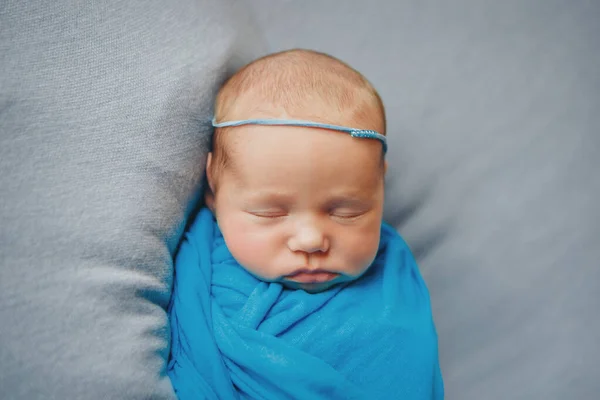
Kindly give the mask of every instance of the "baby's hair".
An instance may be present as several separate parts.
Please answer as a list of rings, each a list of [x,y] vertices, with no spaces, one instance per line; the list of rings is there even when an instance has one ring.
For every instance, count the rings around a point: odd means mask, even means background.
[[[217,122],[251,118],[288,118],[309,120],[340,125],[339,116],[354,128],[375,130],[385,135],[386,131],[385,110],[380,97],[375,89],[359,72],[340,60],[327,54],[310,50],[294,49],[268,55],[251,62],[228,79],[218,93],[215,106],[215,118]],[[218,128],[213,136],[211,175],[214,177],[230,163],[230,156],[226,138],[228,128]]]

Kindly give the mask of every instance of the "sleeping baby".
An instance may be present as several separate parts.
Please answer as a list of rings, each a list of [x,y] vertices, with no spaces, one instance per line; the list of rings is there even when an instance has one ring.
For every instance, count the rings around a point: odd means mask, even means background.
[[[443,399],[443,386],[438,360],[437,340],[428,292],[409,249],[395,230],[382,221],[386,164],[385,112],[381,99],[370,83],[358,72],[330,55],[306,50],[292,50],[266,56],[247,65],[226,82],[216,98],[212,152],[207,157],[205,203],[185,235],[175,261],[175,285],[169,312],[172,336],[172,347],[168,370],[176,395],[181,399]]]

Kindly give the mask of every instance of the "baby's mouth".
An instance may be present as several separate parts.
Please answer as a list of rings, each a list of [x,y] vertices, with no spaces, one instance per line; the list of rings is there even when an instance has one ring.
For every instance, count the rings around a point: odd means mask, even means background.
[[[331,281],[335,279],[340,276],[339,274],[325,271],[313,271],[315,272],[307,271],[301,271],[285,277],[286,280],[302,284],[308,284],[323,283]]]

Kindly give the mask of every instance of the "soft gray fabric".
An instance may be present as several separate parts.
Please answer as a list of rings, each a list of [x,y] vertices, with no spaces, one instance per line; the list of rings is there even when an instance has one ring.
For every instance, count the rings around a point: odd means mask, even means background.
[[[227,73],[256,55],[259,40],[244,11],[233,7],[240,2],[219,0],[71,1],[12,0],[0,2],[0,395],[1,399],[172,398],[172,388],[164,373],[168,348],[168,332],[165,308],[169,300],[173,272],[171,258],[201,177],[207,145],[213,94]]]
[[[376,0],[372,1],[296,0],[254,0],[255,8],[273,50],[300,46],[319,49],[342,58],[366,74],[382,94],[389,115],[389,175],[386,214],[414,248],[430,289],[440,338],[442,364],[449,400],[588,399],[599,398],[600,325],[597,308],[600,302],[600,179],[596,176],[600,168],[600,2],[594,1],[525,0],[447,1]]]

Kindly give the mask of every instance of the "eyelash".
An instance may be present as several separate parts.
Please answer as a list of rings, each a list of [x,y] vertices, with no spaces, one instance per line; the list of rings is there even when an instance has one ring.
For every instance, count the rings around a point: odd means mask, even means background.
[[[342,213],[338,212],[336,214],[335,209],[329,211],[328,214],[332,217],[344,220],[349,220],[356,219],[365,214],[364,211]],[[251,211],[250,214],[254,216],[259,218],[270,219],[275,219],[284,217],[288,215],[286,212],[277,211],[271,212],[264,211],[266,212]]]
[[[279,218],[286,216],[288,214],[281,212],[251,212],[249,213],[257,217],[262,218],[272,219]]]
[[[340,213],[330,212],[329,214],[334,217],[337,218],[348,220],[355,219],[363,215],[365,213],[363,212],[341,213]]]

